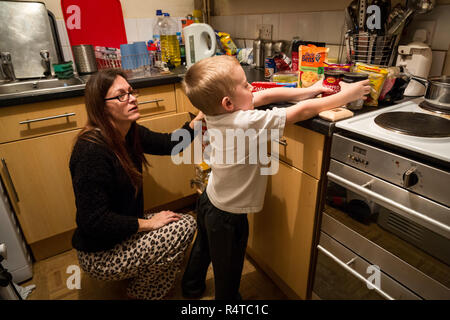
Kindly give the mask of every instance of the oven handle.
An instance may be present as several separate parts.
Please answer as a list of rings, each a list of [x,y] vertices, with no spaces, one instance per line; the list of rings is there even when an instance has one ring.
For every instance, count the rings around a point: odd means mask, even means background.
[[[351,268],[345,263],[338,258],[320,245],[317,245],[317,248],[330,258],[340,265],[340,266],[360,280],[366,283],[368,287],[372,288],[386,299],[390,300],[394,300],[395,299],[377,287],[375,286],[369,281],[357,272]]]
[[[366,184],[362,186],[350,181],[335,174],[331,172],[327,172],[327,176],[333,181],[353,191],[364,195],[383,204],[389,205],[406,214],[412,215],[419,219],[423,220],[430,224],[431,224],[447,233],[450,233],[450,227],[440,222],[426,216],[420,213],[405,206],[383,196],[377,193],[365,188]]]

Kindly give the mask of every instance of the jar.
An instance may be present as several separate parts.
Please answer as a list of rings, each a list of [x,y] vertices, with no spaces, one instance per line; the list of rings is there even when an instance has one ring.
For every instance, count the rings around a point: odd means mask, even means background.
[[[340,91],[341,89],[340,85],[338,84],[340,83],[343,72],[332,70],[325,70],[324,73],[323,86],[332,90],[334,91],[330,93],[322,93],[322,97],[324,97],[332,95]]]
[[[368,79],[369,75],[364,73],[359,73],[347,72],[343,74],[342,81],[348,83],[353,83],[366,80]],[[350,110],[358,110],[362,108],[364,103],[364,99],[360,99],[348,103],[346,107]]]

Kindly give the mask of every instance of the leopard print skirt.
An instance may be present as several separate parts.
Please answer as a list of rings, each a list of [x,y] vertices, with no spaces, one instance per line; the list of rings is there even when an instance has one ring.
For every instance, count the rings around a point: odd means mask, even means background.
[[[78,259],[82,270],[97,280],[118,280],[131,279],[127,289],[128,296],[144,300],[162,299],[173,286],[185,255],[186,250],[191,243],[196,229],[195,219],[190,214],[180,214],[182,218],[153,231],[137,233],[109,250],[94,252],[88,252],[78,251]],[[147,219],[151,218],[155,213],[145,215]]]

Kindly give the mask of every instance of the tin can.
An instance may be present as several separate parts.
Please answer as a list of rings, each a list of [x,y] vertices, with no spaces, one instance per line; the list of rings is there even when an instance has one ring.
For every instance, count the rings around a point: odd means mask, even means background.
[[[340,83],[343,72],[337,71],[333,71],[326,70],[324,73],[323,86],[332,90],[334,91],[330,93],[323,93],[322,96],[323,97],[329,96],[334,94],[340,91],[341,89],[339,82]]]
[[[275,72],[276,70],[276,66],[275,62],[274,57],[266,57],[265,60],[265,77],[266,79],[270,79]]]
[[[364,73],[357,73],[347,72],[343,74],[343,76],[342,81],[348,83],[353,83],[365,80],[369,78],[369,75]],[[346,107],[350,110],[358,110],[362,108],[364,103],[364,99],[360,99],[355,101],[349,102]]]

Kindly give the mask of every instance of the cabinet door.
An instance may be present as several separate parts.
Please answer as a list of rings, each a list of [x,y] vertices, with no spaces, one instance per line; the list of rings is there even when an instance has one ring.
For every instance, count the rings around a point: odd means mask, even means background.
[[[143,171],[144,181],[144,209],[148,210],[191,195],[195,194],[195,189],[191,188],[190,184],[190,180],[194,178],[195,172],[194,164],[179,164],[174,164],[170,156],[145,155],[150,165],[149,172]],[[139,120],[139,124],[144,126],[153,131],[160,132],[171,132],[181,127],[187,121],[191,120],[189,113],[182,113],[169,115],[153,118]],[[192,145],[183,152],[191,153]]]
[[[177,108],[177,112],[189,112],[193,114],[197,115],[199,111],[196,107],[193,106],[188,97],[187,97],[182,89],[181,84],[177,83],[175,86],[176,90]]]
[[[249,215],[249,223],[250,233],[248,245],[249,253],[253,253],[256,261],[262,262],[261,266],[266,266],[274,273],[302,299],[306,298],[307,285],[312,241],[316,201],[318,186],[317,180],[297,169],[280,162],[279,172],[275,175],[270,177],[266,194],[263,211]]]
[[[2,159],[1,172],[2,178],[8,191],[27,242],[30,244],[76,228],[75,219],[75,203],[69,168],[69,161],[72,148],[78,130],[35,138],[0,145],[0,155]]]

